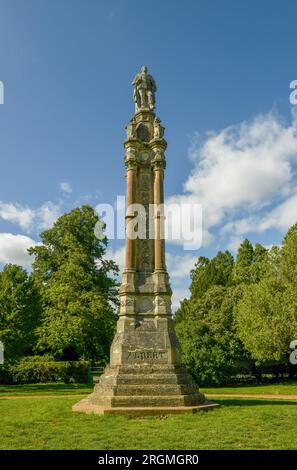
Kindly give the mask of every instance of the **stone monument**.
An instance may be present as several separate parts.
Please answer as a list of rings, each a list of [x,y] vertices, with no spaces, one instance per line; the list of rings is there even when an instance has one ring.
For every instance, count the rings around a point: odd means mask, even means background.
[[[171,290],[165,262],[165,246],[163,234],[164,215],[161,208],[164,201],[163,183],[166,164],[165,155],[167,144],[163,137],[164,131],[160,119],[154,114],[156,85],[152,76],[148,74],[147,67],[143,66],[132,82],[134,90],[135,113],[126,128],[127,137],[124,143],[125,150],[126,184],[126,230],[125,263],[120,290],[120,308],[116,334],[111,345],[110,362],[94,389],[93,393],[72,407],[74,411],[93,412],[97,413],[158,414],[193,411],[218,406],[207,401],[181,362],[179,345],[174,329],[171,308]],[[135,210],[131,206],[137,204],[144,208],[144,233],[134,240],[133,233]],[[153,218],[154,235],[151,236],[150,224]],[[148,210],[151,204],[154,208],[153,214]]]

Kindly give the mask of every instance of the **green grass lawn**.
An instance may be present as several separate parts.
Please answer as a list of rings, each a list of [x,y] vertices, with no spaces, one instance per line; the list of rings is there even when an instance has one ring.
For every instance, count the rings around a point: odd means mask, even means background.
[[[119,416],[98,416],[71,412],[71,406],[77,401],[78,396],[57,398],[40,398],[8,400],[4,399],[0,400],[1,429],[0,449],[157,449],[297,449],[296,423],[297,419],[297,401],[292,400],[238,399],[219,399],[222,407],[208,412],[203,411],[193,415],[184,414],[160,418],[156,417],[135,419]]]
[[[0,385],[0,397],[12,396],[45,395],[65,395],[72,394],[85,395],[91,393],[94,387],[84,384],[75,384],[53,383],[40,383],[42,384],[10,385]]]
[[[280,394],[297,395],[297,381],[292,381],[290,382],[286,382],[274,384],[244,385],[236,386],[222,387],[202,388],[203,393],[224,393],[245,394],[243,393],[252,394]]]
[[[67,395],[71,394],[84,395],[90,394],[94,387],[84,384],[69,384],[59,383],[45,384],[14,385],[0,385],[0,397],[11,396],[44,395]],[[297,381],[293,382],[287,382],[275,384],[261,385],[247,385],[223,387],[201,388],[201,391],[207,394],[210,393],[232,393],[236,394],[240,393],[257,394],[280,394],[297,395]]]

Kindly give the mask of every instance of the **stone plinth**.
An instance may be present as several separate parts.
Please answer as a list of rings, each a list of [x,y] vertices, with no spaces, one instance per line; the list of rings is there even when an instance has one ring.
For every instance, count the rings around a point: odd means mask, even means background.
[[[106,415],[110,414],[123,415],[130,417],[159,416],[164,416],[169,414],[173,414],[188,413],[192,414],[196,413],[200,411],[208,411],[213,409],[219,407],[219,405],[210,401],[205,400],[201,405],[193,406],[183,406],[163,407],[159,406],[151,407],[121,407],[113,408],[107,407],[107,408],[91,404],[87,398],[81,401],[72,407],[73,411],[82,412],[89,414],[93,414]]]

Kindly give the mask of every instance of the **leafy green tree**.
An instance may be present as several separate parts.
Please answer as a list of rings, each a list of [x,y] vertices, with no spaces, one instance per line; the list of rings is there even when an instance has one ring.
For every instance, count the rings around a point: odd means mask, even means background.
[[[232,272],[234,264],[233,258],[229,251],[224,252],[218,252],[216,256],[211,260],[204,257],[199,257],[198,261],[195,266],[195,269],[191,271],[191,277],[192,281],[190,289],[192,297],[200,298],[210,287],[216,285],[227,286],[231,284],[232,278]]]
[[[243,286],[243,296],[236,308],[235,312],[238,334],[246,347],[258,363],[273,362],[288,364],[289,346],[290,342],[297,337],[297,303],[296,296],[297,274],[297,224],[295,224],[289,230],[283,241],[281,249],[274,247],[265,253],[263,247],[259,249],[253,266],[254,272],[253,284]],[[256,270],[258,275],[255,275]]]
[[[7,264],[0,274],[0,339],[4,344],[6,360],[14,360],[26,354],[30,354],[35,346],[36,340],[36,336],[35,331],[40,322],[41,310],[40,299],[39,294],[31,278],[23,268],[12,264]]]
[[[281,249],[281,260],[280,264],[281,274],[284,282],[294,284],[296,287],[297,283],[297,223],[291,227],[284,238]]]
[[[194,269],[190,273],[190,275],[192,282],[190,287],[191,295],[199,298],[206,292],[210,285],[210,281],[208,276],[210,261],[208,257],[199,257]]]
[[[238,364],[251,360],[248,354],[244,349],[240,340],[237,336],[233,315],[233,307],[237,300],[238,292],[232,287],[227,288],[222,286],[212,286],[207,291],[200,299],[191,298],[182,302],[181,306],[176,315],[176,331],[181,344],[184,363],[191,371],[194,376],[198,379],[199,383],[205,385],[226,383],[238,370]]]
[[[191,273],[192,282],[190,299],[183,301],[176,315],[176,327],[181,343],[185,362],[202,383],[223,383],[230,374],[247,366],[259,375],[268,365],[276,367],[274,371],[288,369],[289,345],[292,340],[297,338],[297,223],[288,230],[281,247],[273,247],[269,250],[257,243],[254,248],[247,238],[241,245],[234,265],[227,253],[219,253],[211,260],[201,257]]]
[[[36,257],[33,266],[33,278],[41,293],[43,308],[42,324],[38,329],[38,351],[51,353],[57,358],[74,359],[81,358],[94,360],[105,359],[108,354],[111,341],[113,336],[116,316],[113,305],[117,298],[117,283],[113,275],[119,270],[114,262],[103,259],[108,239],[99,240],[95,235],[94,228],[99,219],[92,207],[85,205],[59,217],[51,229],[45,231],[41,234],[42,244],[28,250]]]
[[[245,239],[238,249],[238,251],[234,268],[233,273],[234,282],[237,284],[244,283],[248,283],[252,281],[252,267],[254,260],[254,250],[252,245],[249,240]]]
[[[258,363],[272,362],[274,361],[288,363],[289,347],[290,342],[297,337],[297,306],[296,291],[292,286],[286,287],[275,278],[270,276],[263,279],[258,283],[251,284],[244,287],[244,293],[235,310],[235,315],[237,326],[238,335],[247,349]]]
[[[254,257],[253,262],[251,266],[251,281],[254,282],[258,282],[267,274],[269,267],[269,251],[259,243],[256,243],[256,244],[254,248]]]

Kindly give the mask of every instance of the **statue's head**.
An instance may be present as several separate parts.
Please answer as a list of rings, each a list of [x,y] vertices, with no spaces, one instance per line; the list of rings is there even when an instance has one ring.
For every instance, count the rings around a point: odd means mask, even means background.
[[[147,67],[148,66],[143,65],[141,68],[141,73],[142,73],[146,74],[148,70]]]

